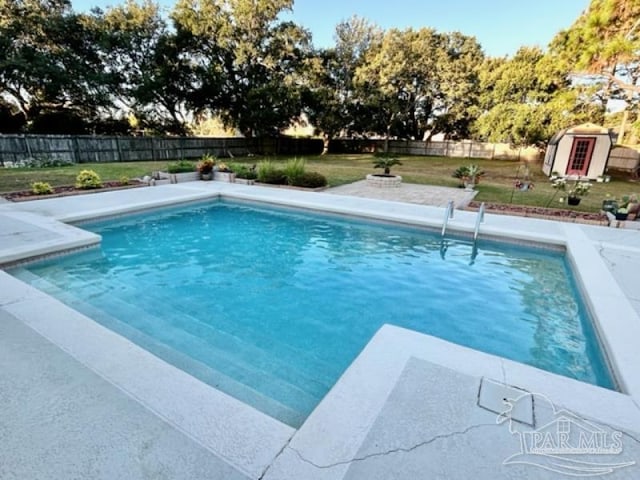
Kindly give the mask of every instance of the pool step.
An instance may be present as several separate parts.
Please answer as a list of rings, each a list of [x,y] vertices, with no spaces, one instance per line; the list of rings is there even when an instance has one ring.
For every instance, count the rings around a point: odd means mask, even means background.
[[[220,333],[216,335],[212,333],[197,335],[140,309],[134,308],[125,303],[110,301],[109,310],[115,318],[121,318],[125,315],[133,315],[126,321],[133,327],[147,334],[151,332],[154,338],[176,350],[184,352],[188,356],[228,375],[240,382],[273,398],[279,402],[297,410],[310,412],[321,398],[301,388],[298,383],[288,382],[261,368],[244,350],[254,351],[250,347]],[[294,369],[289,376],[296,374]]]
[[[306,388],[313,396],[322,398],[342,372],[339,368],[315,357],[308,352],[292,346],[275,338],[262,334],[256,329],[248,329],[245,323],[231,321],[222,315],[217,316],[211,323],[201,319],[194,311],[193,301],[185,301],[179,308],[171,306],[170,302],[153,292],[146,292],[142,295],[123,282],[110,281],[110,285],[116,287],[118,292],[106,291],[101,284],[92,285],[80,278],[65,271],[53,268],[45,274],[59,285],[71,285],[79,282],[83,284],[83,290],[90,292],[85,300],[100,303],[105,309],[117,298],[154,315],[159,315],[163,318],[168,317],[172,323],[180,322],[180,327],[201,338],[211,338],[219,344],[219,337],[225,338],[223,344],[233,347],[231,353],[235,355],[233,351],[242,352],[244,358],[251,358],[251,364],[273,376],[280,378],[289,383],[304,384]],[[277,351],[277,357],[272,354],[273,350]]]
[[[238,356],[236,352],[212,345],[197,336],[175,327],[144,311],[112,298],[109,302],[109,309],[114,315],[87,303],[60,289],[50,282],[30,274],[22,274],[17,276],[70,305],[178,367],[184,369],[198,378],[263,411],[293,426],[299,426],[321,398],[302,390],[298,386],[281,380],[245,361],[246,356]],[[129,324],[117,319],[118,315],[131,315]],[[188,345],[190,355],[180,353],[183,345]],[[154,331],[154,339],[147,334],[150,329]],[[241,349],[243,345],[235,345]]]

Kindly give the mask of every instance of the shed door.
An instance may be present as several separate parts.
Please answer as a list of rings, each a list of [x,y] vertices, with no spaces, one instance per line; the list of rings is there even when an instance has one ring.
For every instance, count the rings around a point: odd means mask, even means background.
[[[596,142],[596,137],[575,137],[573,143],[567,169],[567,175],[575,175],[584,176],[587,174]]]

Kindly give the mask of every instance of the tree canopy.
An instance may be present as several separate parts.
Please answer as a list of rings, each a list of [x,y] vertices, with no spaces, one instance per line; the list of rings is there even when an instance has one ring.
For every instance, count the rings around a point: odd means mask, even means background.
[[[475,38],[460,32],[440,32],[430,28],[384,30],[364,18],[353,17],[336,25],[334,46],[314,49],[310,33],[282,15],[294,8],[294,0],[179,0],[166,16],[154,0],[124,0],[121,4],[84,13],[74,12],[69,0],[0,0],[0,132],[115,133],[141,129],[150,132],[184,135],[192,132],[193,125],[206,118],[219,118],[227,129],[236,129],[247,136],[275,135],[304,114],[328,142],[338,135],[374,135],[428,140],[437,133],[453,139],[470,138],[525,144],[542,144],[559,129],[584,121],[601,122],[609,99],[625,100],[634,113],[640,96],[640,0],[595,0],[570,28],[557,34],[548,50],[523,46],[513,57],[488,58]]]

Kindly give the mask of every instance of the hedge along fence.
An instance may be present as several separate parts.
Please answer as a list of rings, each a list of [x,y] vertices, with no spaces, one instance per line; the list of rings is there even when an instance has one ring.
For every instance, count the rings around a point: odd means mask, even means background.
[[[32,135],[0,135],[0,161],[2,165],[17,163],[30,158],[43,158],[73,163],[89,163],[161,160],[196,159],[208,153],[220,157],[239,157],[251,155],[316,155],[322,152],[323,142],[319,139],[284,137],[270,138],[236,138],[88,136]],[[536,148],[513,149],[507,144],[493,144],[468,141],[454,142],[433,142],[389,140],[389,153],[400,155],[440,156],[520,160],[537,160],[540,154]],[[330,145],[331,153],[370,153],[384,151],[385,140],[333,139]]]
[[[217,138],[195,137],[135,137],[113,136],[71,136],[49,135],[0,135],[0,161],[2,165],[17,163],[29,158],[44,158],[74,163],[128,162],[133,161],[196,159],[208,154],[224,157],[239,157],[254,154],[278,154],[301,155],[319,154],[322,150],[322,141],[315,139],[271,138]]]

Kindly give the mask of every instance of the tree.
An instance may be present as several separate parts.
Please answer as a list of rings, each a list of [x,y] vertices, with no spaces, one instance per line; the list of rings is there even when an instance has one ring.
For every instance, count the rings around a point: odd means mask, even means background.
[[[474,125],[475,135],[488,141],[505,142],[520,146],[537,145],[541,147],[559,130],[574,124],[603,117],[604,109],[603,105],[595,100],[588,87],[578,85],[572,86],[567,72],[552,56],[545,54],[537,47],[523,47],[511,58],[490,58],[485,61],[479,76],[480,90],[479,105],[483,112]]]
[[[328,153],[331,139],[343,130],[352,131],[357,128],[359,110],[354,83],[356,69],[362,65],[366,54],[373,46],[378,44],[382,37],[382,32],[378,27],[364,19],[355,16],[337,25],[335,37],[336,43],[335,48],[318,51],[308,59],[305,65],[303,97],[303,109],[312,124],[316,126],[323,134],[324,141],[323,154]]]
[[[435,117],[430,128],[430,135],[441,132],[449,138],[459,139],[469,138],[471,125],[474,120],[480,115],[479,103],[479,71],[484,59],[481,47],[475,38],[464,35],[458,32],[440,35],[440,45],[437,66],[440,94],[434,110]]]
[[[100,107],[109,101],[103,81],[103,71],[94,47],[95,43],[92,31],[87,25],[85,16],[73,14],[68,0],[2,0],[0,4],[0,92],[4,100],[23,115],[25,121],[31,121],[41,113],[65,112],[86,117],[93,116]]]
[[[122,118],[132,114],[138,120],[140,128],[182,134],[186,132],[186,124],[189,115],[186,98],[189,94],[188,78],[191,72],[190,65],[185,56],[177,33],[170,32],[157,4],[149,0],[138,3],[133,0],[128,0],[122,5],[107,8],[104,12],[96,8],[92,13],[93,28],[97,33],[101,62],[108,75],[104,80],[109,86],[112,102],[110,116]]]
[[[640,0],[592,0],[588,8],[574,23],[569,29],[562,31],[554,38],[551,47],[558,59],[564,62],[574,75],[581,77],[601,87],[605,100],[614,99],[623,99],[630,108],[636,109],[640,94],[640,64],[638,60],[640,55]],[[619,143],[623,138],[627,117],[626,113],[622,120]]]
[[[370,128],[388,138],[392,135],[408,138],[422,138],[425,132],[434,128],[454,134],[465,135],[470,120],[471,106],[476,102],[477,82],[477,66],[483,57],[480,47],[474,39],[458,33],[440,34],[431,29],[424,28],[419,30],[408,29],[403,31],[392,29],[387,31],[378,47],[369,51],[363,65],[356,70],[356,84],[369,112]]]
[[[192,98],[196,109],[206,109],[215,114],[219,114],[228,126],[237,127],[246,136],[275,134],[301,112],[300,96],[296,81],[303,61],[310,49],[308,33],[293,23],[281,21],[278,16],[284,11],[291,9],[294,0],[180,0],[171,16],[177,28],[193,37],[199,87]]]

